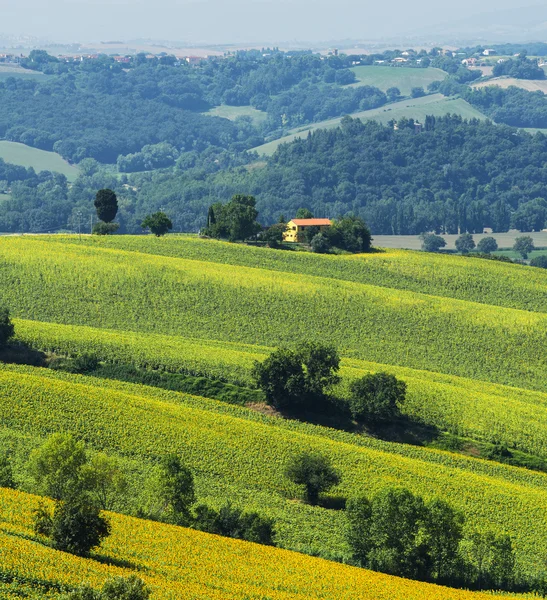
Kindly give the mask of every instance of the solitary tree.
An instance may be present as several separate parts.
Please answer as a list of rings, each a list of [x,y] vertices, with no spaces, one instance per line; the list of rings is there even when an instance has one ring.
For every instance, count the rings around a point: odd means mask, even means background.
[[[484,254],[489,254],[498,250],[498,244],[494,237],[485,237],[478,242],[477,249],[478,251]]]
[[[442,248],[446,246],[446,241],[440,236],[430,233],[422,234],[422,250],[429,252],[438,252]]]
[[[367,375],[352,382],[350,386],[350,409],[354,418],[358,421],[363,421],[372,424],[393,420],[400,415],[400,407],[404,402],[406,394],[406,384],[390,374],[381,372]]]
[[[10,314],[8,309],[4,308],[0,310],[0,349],[6,346],[7,342],[13,337],[14,333],[14,326],[10,318]]]
[[[340,482],[340,476],[338,472],[331,464],[329,458],[323,455],[315,453],[303,453],[294,457],[289,463],[286,469],[286,475],[290,481],[298,485],[304,486],[304,492],[306,501],[314,506],[318,503],[320,494],[329,490]]]
[[[111,189],[102,189],[97,192],[94,204],[96,209],[98,218],[105,223],[111,223],[116,216],[118,209],[118,203],[116,195]]]
[[[142,229],[149,229],[156,237],[160,237],[164,235],[173,228],[173,224],[166,214],[160,211],[146,217],[143,221],[141,225]]]
[[[457,239],[455,243],[456,248],[461,254],[466,254],[475,248],[475,243],[473,237],[470,233],[465,233],[460,235]]]
[[[521,236],[516,238],[513,248],[514,251],[521,254],[522,258],[526,260],[528,256],[535,248],[532,236]]]
[[[189,468],[185,466],[176,454],[169,454],[162,458],[160,468],[161,474],[159,482],[159,494],[164,513],[168,514],[168,519],[174,523],[180,525],[188,525],[191,520],[191,508],[196,500],[193,475]]]

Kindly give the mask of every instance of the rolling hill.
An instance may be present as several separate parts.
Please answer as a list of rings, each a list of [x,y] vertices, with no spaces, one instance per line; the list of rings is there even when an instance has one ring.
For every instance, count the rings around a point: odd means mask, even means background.
[[[441,81],[446,78],[446,73],[440,69],[430,67],[425,69],[406,67],[378,66],[358,66],[351,69],[355,74],[358,81],[355,85],[368,85],[376,87],[384,91],[392,87],[397,87],[403,96],[410,96],[412,88],[417,87],[423,87],[426,91],[428,85],[434,81]]]
[[[274,347],[308,339],[334,342],[343,356],[340,395],[349,381],[366,373],[385,369],[406,381],[409,391],[406,413],[441,429],[485,440],[499,439],[513,447],[545,458],[547,394],[543,348],[547,334],[545,294],[547,275],[538,269],[459,257],[395,251],[352,256],[320,256],[249,247],[182,236],[161,239],[123,236],[102,239],[70,236],[5,237],[0,248],[0,304],[11,308],[19,338],[39,348],[71,355],[89,352],[107,360],[208,376],[248,384],[250,367]],[[29,451],[54,431],[72,431],[91,448],[117,456],[130,471],[134,500],[139,503],[145,481],[161,454],[177,451],[195,472],[199,497],[217,507],[227,499],[275,518],[280,546],[330,557],[347,558],[343,512],[293,502],[295,490],[282,476],[287,459],[299,449],[326,452],[344,475],[334,494],[346,498],[389,485],[403,485],[428,497],[439,495],[464,511],[473,526],[512,534],[522,569],[533,573],[539,561],[537,549],[547,546],[545,515],[547,475],[432,449],[385,442],[365,435],[269,416],[248,408],[145,386],[61,373],[53,370],[3,365],[0,369],[0,441],[13,449],[21,465]]]
[[[26,167],[27,168],[32,167],[36,172],[45,171],[50,171],[60,173],[66,176],[71,183],[76,179],[79,173],[79,169],[65,161],[59,154],[38,149],[19,143],[7,141],[0,141],[0,158],[9,163]]]
[[[333,598],[348,600],[358,597],[367,600],[383,600],[388,597],[393,600],[475,600],[487,599],[488,595],[444,588],[383,575],[282,550],[219,537],[177,527],[111,514],[112,534],[99,553],[87,558],[75,557],[41,545],[30,527],[31,511],[38,506],[40,498],[12,491],[0,490],[0,541],[2,548],[2,568],[12,574],[12,581],[0,583],[1,597],[59,598],[61,589],[70,589],[87,582],[98,589],[108,578],[135,574],[144,580],[152,591],[154,600],[192,600],[200,597],[215,600],[241,600],[253,598],[268,598],[272,600],[329,600]]]
[[[486,118],[483,114],[461,98],[448,98],[440,94],[432,94],[424,97],[413,99],[408,99],[386,105],[379,108],[353,113],[351,117],[366,120],[375,120],[385,124],[392,120],[399,120],[404,117],[423,121],[427,115],[438,116],[443,116],[447,114],[456,114],[468,119],[474,118],[481,119]],[[343,117],[339,117],[294,130],[288,135],[252,149],[262,155],[271,156],[281,144],[290,142],[295,139],[307,137],[308,133],[321,129],[330,129],[338,127]]]

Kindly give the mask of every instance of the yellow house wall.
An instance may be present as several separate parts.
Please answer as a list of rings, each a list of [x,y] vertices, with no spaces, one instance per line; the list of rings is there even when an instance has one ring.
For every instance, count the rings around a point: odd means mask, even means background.
[[[305,241],[304,236],[305,230],[306,232],[306,227],[299,226],[295,225],[291,220],[287,225],[287,230],[284,234],[284,242],[297,242],[301,243]],[[319,226],[319,229],[321,232],[327,230],[331,226]]]

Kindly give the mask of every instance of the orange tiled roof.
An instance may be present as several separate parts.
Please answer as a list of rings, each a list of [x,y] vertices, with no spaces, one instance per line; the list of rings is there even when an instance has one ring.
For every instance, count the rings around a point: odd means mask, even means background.
[[[292,219],[292,223],[298,226],[327,226],[331,225],[331,219],[310,218],[312,219]]]

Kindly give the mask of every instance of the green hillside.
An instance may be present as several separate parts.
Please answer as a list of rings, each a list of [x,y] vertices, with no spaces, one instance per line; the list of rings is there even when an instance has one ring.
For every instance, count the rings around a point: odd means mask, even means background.
[[[484,115],[461,98],[448,98],[440,94],[434,94],[414,99],[408,99],[383,106],[379,108],[352,114],[352,118],[359,118],[363,120],[375,120],[385,124],[392,120],[399,120],[404,117],[424,121],[427,115],[438,116],[443,116],[447,114],[457,114],[467,119],[475,118],[480,119],[485,119]],[[259,153],[270,157],[281,144],[290,142],[298,138],[304,138],[311,132],[321,129],[329,129],[338,127],[343,117],[316,123],[310,126],[296,130],[288,135],[253,149]]]
[[[0,158],[9,163],[27,167],[32,167],[38,172],[47,170],[60,173],[66,176],[69,181],[73,181],[77,178],[79,171],[77,167],[71,165],[67,162],[58,154],[30,147],[20,143],[5,141],[0,141]]]
[[[405,414],[443,431],[491,443],[495,442],[547,459],[547,379],[543,349],[547,335],[546,271],[518,265],[407,251],[380,251],[366,255],[322,256],[229,244],[190,236],[150,237],[27,236],[4,238],[0,247],[0,306],[10,307],[18,339],[34,347],[62,355],[93,354],[102,360],[209,377],[251,386],[249,374],[254,361],[263,359],[274,348],[307,339],[333,343],[342,355],[341,382],[335,391],[343,398],[350,381],[369,372],[389,371],[409,386]],[[465,512],[470,527],[511,534],[522,571],[535,572],[542,558],[538,548],[547,548],[547,474],[432,449],[384,441],[352,430],[339,430],[283,418],[250,408],[160,389],[31,367],[2,365],[0,369],[0,445],[12,450],[23,490],[29,485],[23,469],[29,452],[53,432],[72,431],[92,450],[100,450],[119,458],[130,478],[130,504],[119,508],[134,512],[146,499],[146,483],[163,453],[178,452],[194,471],[199,499],[217,508],[227,500],[276,519],[277,541],[282,547],[332,558],[348,559],[344,512],[294,501],[297,491],[283,475],[288,459],[297,451],[318,451],[328,455],[343,475],[332,496],[346,498],[392,485],[404,486],[428,498],[440,496]]]
[[[376,87],[384,91],[392,87],[397,87],[403,96],[409,96],[413,87],[423,87],[427,92],[427,86],[434,81],[441,81],[445,79],[447,74],[440,69],[428,67],[424,69],[418,68],[375,65],[376,66],[358,66],[351,69],[357,77],[358,83],[353,85],[368,85]]]
[[[546,518],[543,508],[547,500],[547,476],[470,458],[457,457],[447,453],[378,441],[371,438],[263,415],[250,410],[200,398],[133,385],[55,373],[49,370],[5,366],[0,371],[0,419],[4,441],[11,441],[22,455],[53,431],[72,431],[92,448],[116,455],[132,469],[135,498],[142,494],[142,482],[162,454],[170,450],[179,453],[197,474],[198,496],[217,507],[225,497],[274,517],[277,523],[278,541],[283,547],[330,556],[347,556],[343,513],[290,501],[297,491],[283,476],[284,467],[291,455],[300,450],[314,450],[327,453],[342,473],[342,482],[332,493],[346,497],[392,484],[406,486],[428,497],[440,495],[462,509],[478,527],[510,532],[515,538],[520,557],[528,569],[533,569],[537,561],[536,548],[547,544]]]

